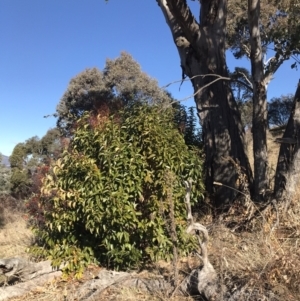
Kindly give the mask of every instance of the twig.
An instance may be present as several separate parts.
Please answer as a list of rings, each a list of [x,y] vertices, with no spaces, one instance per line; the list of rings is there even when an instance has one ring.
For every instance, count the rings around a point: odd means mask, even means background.
[[[242,75],[247,82],[249,84],[247,85],[244,83],[237,80],[237,82],[242,83],[250,90],[252,90],[253,93],[253,85],[252,83],[244,73],[240,71],[237,72],[237,73]]]

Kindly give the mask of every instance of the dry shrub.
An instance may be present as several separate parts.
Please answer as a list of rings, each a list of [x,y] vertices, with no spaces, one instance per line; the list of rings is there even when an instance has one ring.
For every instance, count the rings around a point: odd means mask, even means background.
[[[228,290],[229,296],[224,296],[224,300],[292,300],[299,300],[300,292],[300,218],[300,206],[299,197],[295,196],[285,215],[285,203],[276,206],[272,203],[266,206],[255,204],[250,201],[240,200],[233,204],[228,213],[222,215],[217,223],[215,222],[209,227],[211,244],[209,250],[211,261],[220,274],[221,280]]]
[[[0,228],[1,228],[6,224],[10,222],[12,222],[16,219],[16,215],[20,214],[25,212],[25,209],[24,202],[16,199],[8,194],[0,194]]]

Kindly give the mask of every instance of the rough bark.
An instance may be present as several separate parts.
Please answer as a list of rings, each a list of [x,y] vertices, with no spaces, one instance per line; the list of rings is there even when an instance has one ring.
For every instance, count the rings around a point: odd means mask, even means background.
[[[237,184],[241,173],[245,173],[248,184],[252,183],[251,169],[244,149],[244,132],[242,127],[240,115],[229,84],[228,75],[225,57],[225,34],[227,1],[201,1],[200,22],[196,21],[185,1],[175,0],[160,0],[158,2],[172,33],[180,57],[183,73],[190,78],[195,92],[195,100],[202,128],[203,134],[205,157],[206,183],[206,189],[209,194],[214,194],[215,203],[217,207],[223,205],[235,197],[237,192],[225,186],[245,190]],[[215,186],[213,182],[221,182],[223,186]]]
[[[299,82],[294,98],[293,108],[289,118],[287,126],[282,138],[277,140],[281,145],[278,160],[275,177],[274,194],[277,199],[286,199],[288,204],[290,202],[300,181],[300,84]]]
[[[250,32],[250,36],[251,52],[250,56],[252,73],[253,87],[253,120],[252,124],[254,161],[254,197],[257,199],[262,199],[266,191],[268,182],[267,167],[267,137],[266,133],[267,129],[267,97],[266,84],[264,78],[263,57],[260,32],[259,24],[260,12],[260,0],[248,0],[248,17]]]

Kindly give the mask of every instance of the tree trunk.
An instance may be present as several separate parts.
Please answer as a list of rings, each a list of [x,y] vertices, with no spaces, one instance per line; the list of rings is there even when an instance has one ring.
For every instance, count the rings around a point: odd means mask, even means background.
[[[267,128],[267,100],[266,85],[264,81],[264,77],[263,58],[261,41],[259,24],[260,8],[260,0],[248,0],[248,17],[250,32],[251,55],[250,53],[253,85],[253,124],[252,128],[253,138],[254,166],[254,195],[255,199],[259,200],[263,198],[267,188],[268,183],[267,166],[267,138],[266,134]]]
[[[287,202],[290,202],[294,192],[299,185],[300,175],[300,107],[300,82],[299,82],[294,98],[293,108],[290,116],[288,122],[285,132],[282,139],[277,139],[277,142],[281,143],[277,166],[276,170],[274,190],[275,197],[278,199],[288,198]]]
[[[182,70],[191,80],[195,93],[195,100],[202,128],[203,134],[205,157],[206,183],[206,189],[209,194],[214,195],[215,205],[218,207],[233,199],[237,192],[231,188],[244,190],[252,181],[251,170],[244,146],[244,133],[239,112],[229,84],[227,68],[225,57],[225,38],[227,1],[201,1],[200,24],[196,21],[185,1],[175,0],[161,0],[158,1],[173,35],[180,57]],[[213,185],[217,181],[219,185]]]

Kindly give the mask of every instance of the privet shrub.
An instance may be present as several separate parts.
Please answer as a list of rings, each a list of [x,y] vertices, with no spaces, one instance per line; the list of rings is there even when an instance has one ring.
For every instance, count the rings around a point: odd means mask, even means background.
[[[83,117],[80,121],[69,149],[55,164],[51,173],[44,178],[41,197],[42,206],[53,209],[45,213],[46,224],[42,229],[37,229],[38,236],[42,239],[43,247],[35,247],[33,251],[50,257],[53,261],[54,267],[66,261],[66,272],[76,271],[79,276],[85,266],[91,262],[99,262],[104,265],[116,268],[126,268],[135,267],[150,260],[165,259],[171,258],[174,242],[171,238],[172,226],[176,231],[178,253],[182,254],[194,247],[195,242],[185,234],[186,224],[186,211],[184,202],[185,192],[183,181],[191,177],[194,181],[193,190],[193,200],[200,200],[203,191],[201,166],[202,162],[198,152],[187,147],[179,131],[175,128],[171,109],[161,111],[158,107],[138,104],[127,109],[117,117],[104,118],[98,117],[98,122],[91,123],[89,117]],[[46,206],[42,202],[52,202]]]

